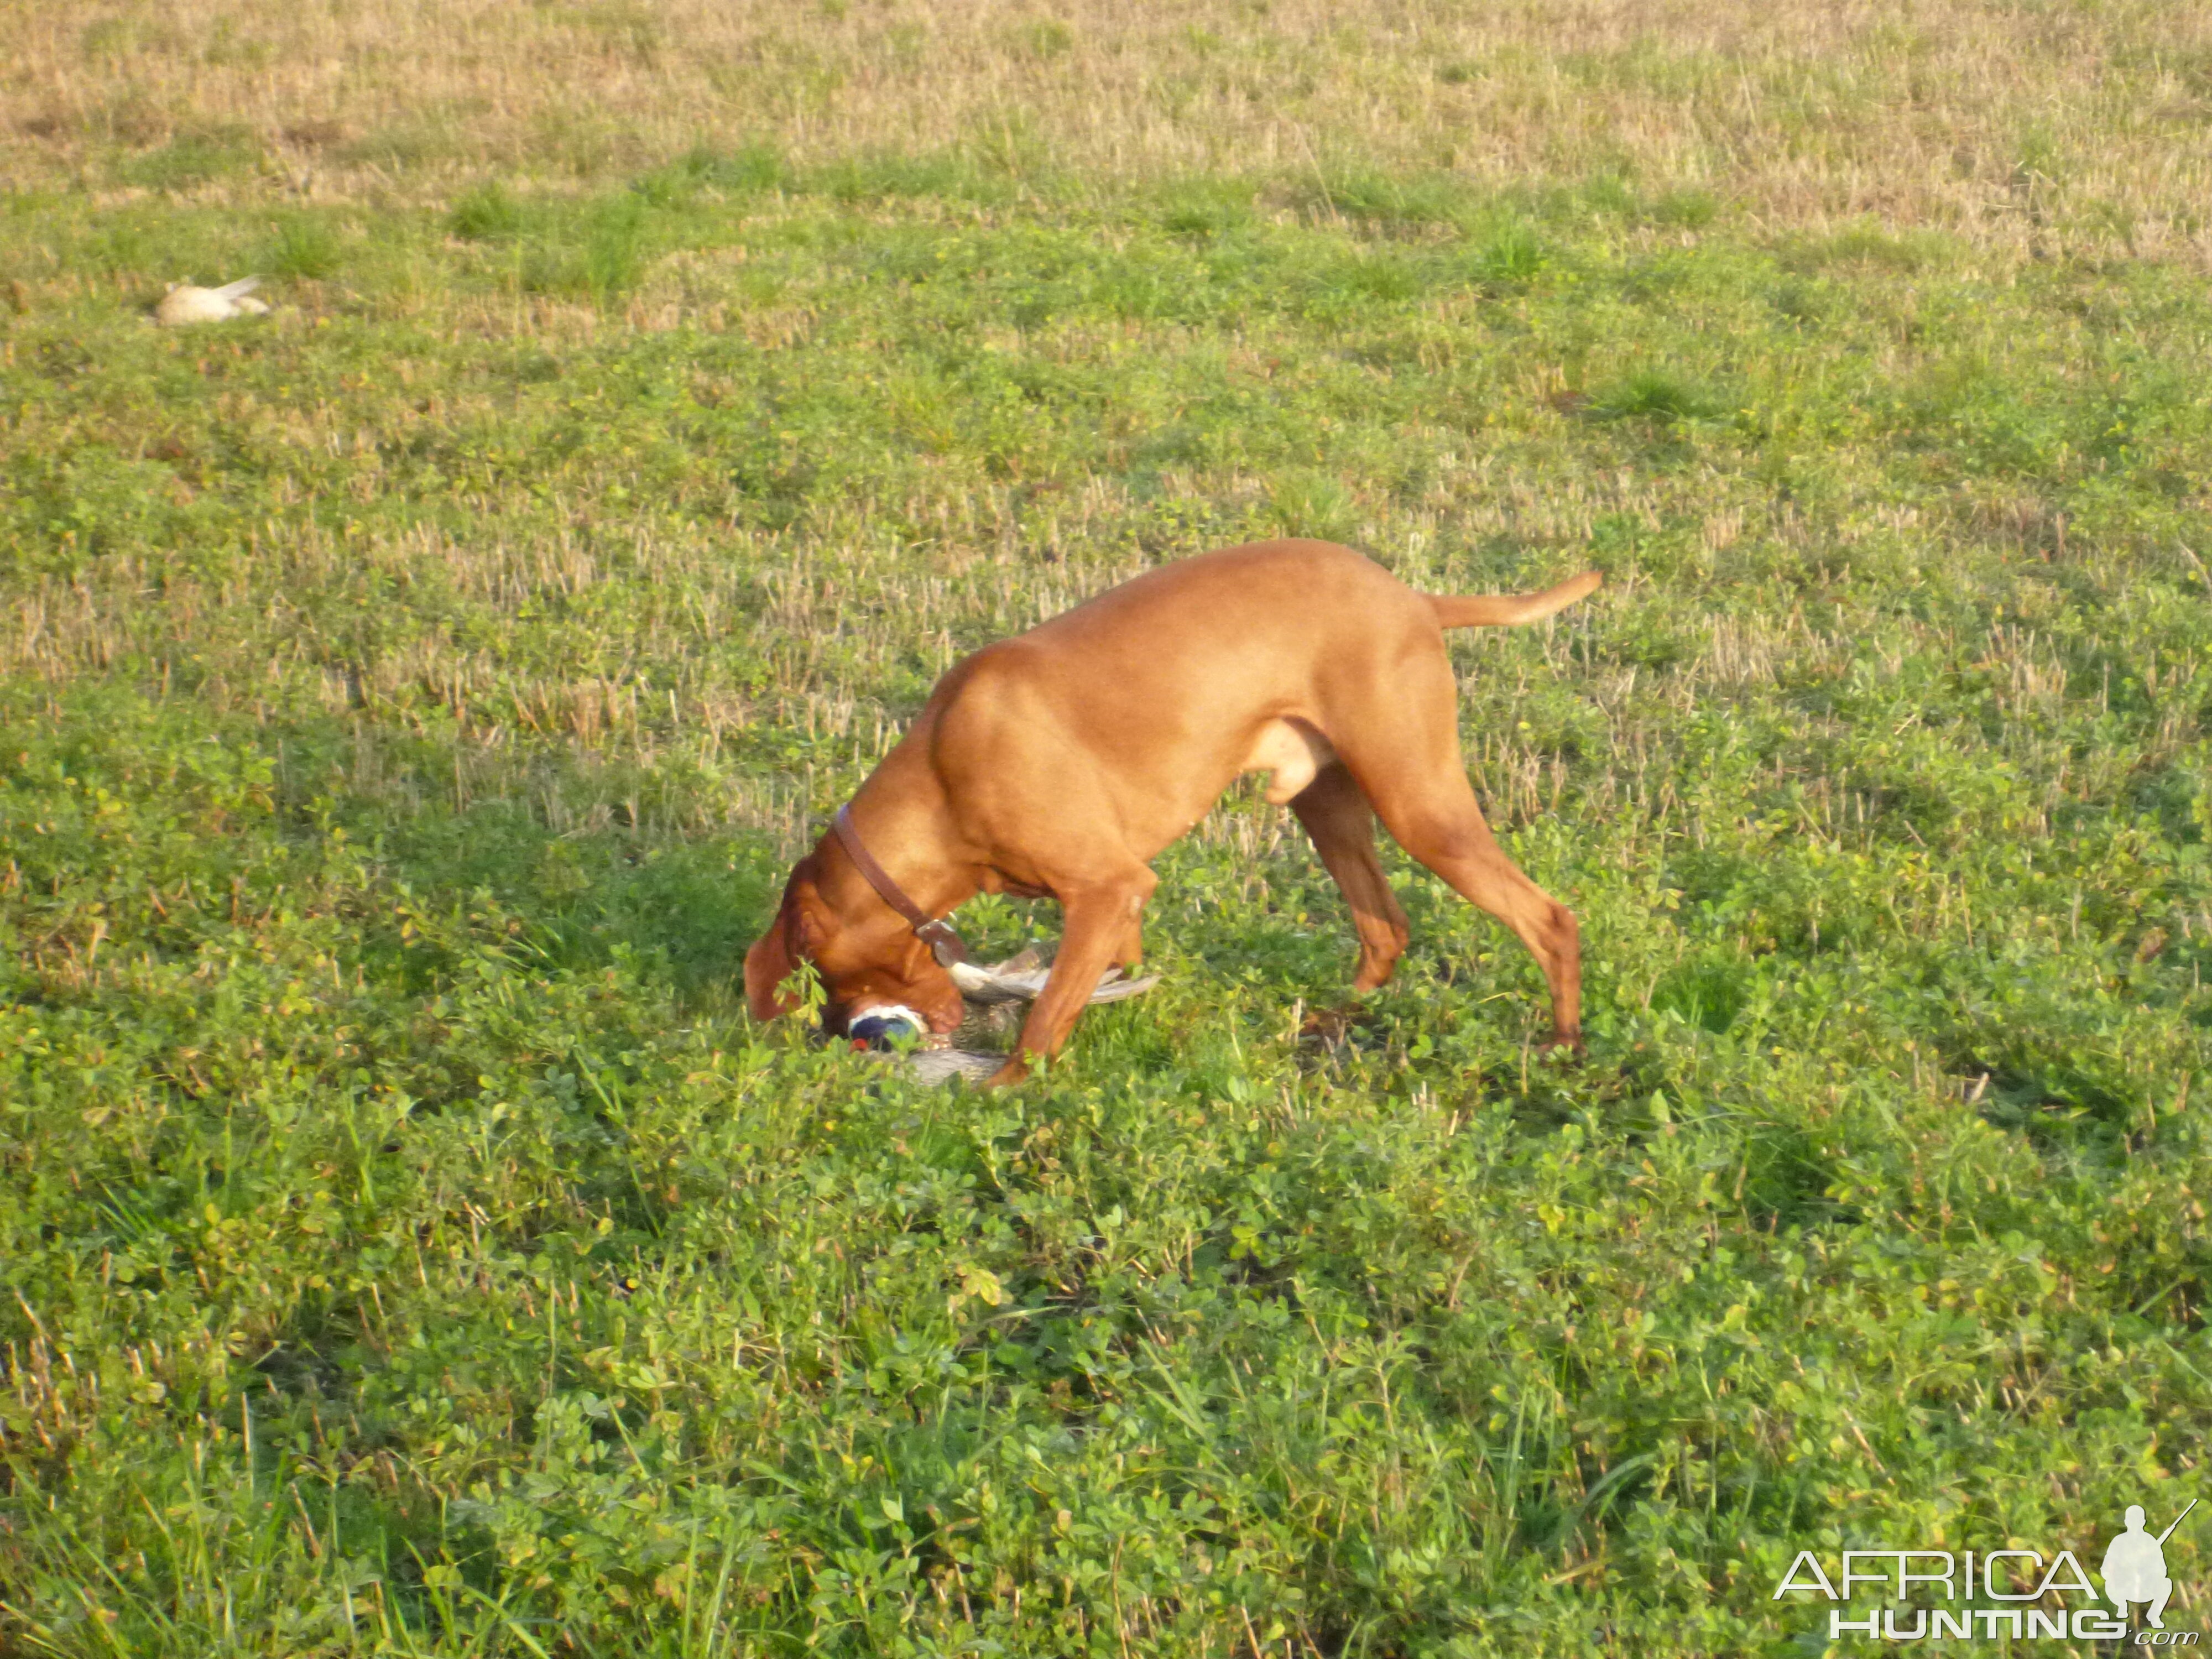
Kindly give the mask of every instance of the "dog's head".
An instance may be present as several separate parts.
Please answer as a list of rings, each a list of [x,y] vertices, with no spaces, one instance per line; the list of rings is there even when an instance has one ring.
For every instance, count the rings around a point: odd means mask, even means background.
[[[749,1007],[754,1018],[763,1021],[795,1010],[800,1005],[787,987],[802,961],[813,966],[824,988],[823,1028],[833,1035],[845,1036],[852,1022],[873,1008],[902,1006],[923,1015],[933,1035],[949,1036],[962,1022],[965,1011],[959,988],[911,927],[855,874],[848,882],[826,877],[818,852],[799,861],[787,882],[778,913],[745,957],[745,981]]]

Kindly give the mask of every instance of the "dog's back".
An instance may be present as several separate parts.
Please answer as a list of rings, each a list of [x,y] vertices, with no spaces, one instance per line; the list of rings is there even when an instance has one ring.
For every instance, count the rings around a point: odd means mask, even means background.
[[[1066,811],[1102,816],[1161,846],[1185,832],[1241,771],[1273,769],[1261,757],[1308,748],[1318,756],[1404,740],[1403,710],[1455,692],[1443,641],[1443,627],[1536,618],[1573,601],[1597,585],[1594,574],[1534,596],[1435,599],[1410,589],[1370,558],[1333,543],[1291,539],[1231,548],[1162,566],[975,655],[946,676],[915,727],[952,798],[1026,816],[1054,803]],[[1456,744],[1455,729],[1420,734],[1430,745]]]

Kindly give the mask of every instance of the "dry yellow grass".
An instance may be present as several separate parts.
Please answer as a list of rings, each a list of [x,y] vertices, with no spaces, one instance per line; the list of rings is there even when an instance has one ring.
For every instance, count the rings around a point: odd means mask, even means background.
[[[998,161],[1106,178],[1176,171],[1439,168],[1500,183],[1584,177],[1605,168],[1713,190],[1765,223],[1814,226],[1868,214],[2025,247],[2039,234],[2106,237],[2140,252],[2201,257],[2211,245],[2202,212],[2212,185],[2212,8],[2155,0],[1930,3],[1911,0],[1595,0],[1455,5],[1408,0],[1352,9],[1304,0],[1221,0],[1172,8],[1080,0],[1047,9],[1018,0],[940,5],[714,3],[409,3],[407,0],[61,5],[11,0],[0,7],[0,166],[18,185],[75,179],[103,155],[208,129],[232,130],[264,145],[275,182],[316,196],[435,194],[486,168],[589,176],[702,141],[772,138],[798,157],[963,145]]]

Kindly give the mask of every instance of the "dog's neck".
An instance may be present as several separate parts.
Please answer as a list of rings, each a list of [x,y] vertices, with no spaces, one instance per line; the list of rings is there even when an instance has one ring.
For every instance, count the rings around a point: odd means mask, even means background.
[[[854,824],[869,853],[913,902],[931,917],[941,917],[980,890],[982,884],[973,857],[955,823],[949,802],[926,765],[914,764],[903,744],[893,752],[855,794],[851,804]],[[840,907],[885,903],[833,835],[824,836],[817,856],[827,855],[838,874],[833,902]]]

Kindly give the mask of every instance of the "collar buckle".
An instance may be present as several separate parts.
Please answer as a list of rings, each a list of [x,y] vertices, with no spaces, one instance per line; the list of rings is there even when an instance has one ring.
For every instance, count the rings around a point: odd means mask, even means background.
[[[939,965],[947,968],[969,960],[967,950],[957,932],[944,920],[932,918],[911,900],[862,843],[852,822],[848,804],[839,807],[831,828],[843,849],[874,890],[905,920],[917,937],[929,947]]]

